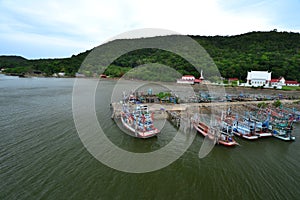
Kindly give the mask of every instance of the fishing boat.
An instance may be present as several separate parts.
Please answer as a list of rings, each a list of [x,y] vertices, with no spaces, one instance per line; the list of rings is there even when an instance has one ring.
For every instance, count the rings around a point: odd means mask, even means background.
[[[232,128],[233,129],[232,132],[236,135],[243,138],[250,140],[254,140],[259,138],[259,136],[255,133],[255,129],[254,127],[250,125],[250,126],[246,123],[241,122],[237,120],[236,119],[233,123]]]
[[[223,145],[227,146],[231,146],[238,145],[238,144],[234,139],[232,132],[232,127],[230,126],[226,126],[228,127],[223,127],[220,131],[221,135],[220,133],[220,138],[217,142]]]
[[[255,133],[255,128],[247,123],[243,122],[240,122],[237,114],[235,117],[232,115],[230,110],[228,110],[226,114],[223,111],[221,117],[222,129],[228,129],[229,126],[230,128],[232,133],[238,136],[246,139],[253,140],[258,139],[258,135],[256,134]]]
[[[272,131],[272,135],[277,138],[286,141],[293,141],[295,140],[295,136],[292,135],[292,131],[293,127],[292,128],[293,121],[290,121],[286,123],[278,123],[274,126]]]
[[[138,138],[148,138],[156,136],[160,131],[155,127],[154,128],[153,117],[153,113],[149,112],[148,106],[144,105],[139,105],[131,106],[125,103],[124,102],[121,114],[121,120],[124,127],[128,129],[132,134],[131,135]],[[133,111],[131,108],[134,107]]]
[[[221,144],[225,146],[234,146],[239,144],[235,141],[233,136],[230,132],[223,129],[219,130],[217,126],[209,126],[203,122],[193,122],[193,125],[196,130],[203,135],[203,136],[208,137],[213,140],[216,139],[216,143]]]
[[[244,118],[244,123],[248,125],[248,127],[254,127],[254,130],[253,134],[258,136],[259,137],[268,137],[272,136],[272,134],[271,130],[272,126],[269,126],[269,117],[266,121],[262,122],[252,117],[250,118]]]

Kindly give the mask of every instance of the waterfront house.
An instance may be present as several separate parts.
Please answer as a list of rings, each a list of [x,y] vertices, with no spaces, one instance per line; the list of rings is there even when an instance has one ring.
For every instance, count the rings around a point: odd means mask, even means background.
[[[238,83],[236,84],[239,85],[239,79],[237,78],[228,78],[228,84],[230,84],[234,82]]]
[[[297,81],[286,80],[288,81],[285,81],[286,86],[300,86],[300,82],[299,84]]]
[[[64,77],[65,76],[65,72],[59,72],[58,75],[60,77]]]
[[[271,78],[271,72],[265,71],[249,71],[247,75],[247,81],[245,85],[246,86],[255,86],[253,87],[268,86],[266,87],[270,86]]]
[[[285,81],[284,77],[280,77],[277,79],[271,79],[270,84],[271,84],[270,87],[279,89],[283,88],[281,87],[284,86],[286,81]]]
[[[204,80],[203,73],[202,69],[200,75],[199,79],[197,79],[192,75],[186,75],[182,76],[182,78],[181,79],[177,79],[177,83],[186,84],[198,84],[203,82]]]
[[[183,75],[181,79],[177,79],[177,83],[184,84],[194,84],[195,82],[195,77],[191,75]]]

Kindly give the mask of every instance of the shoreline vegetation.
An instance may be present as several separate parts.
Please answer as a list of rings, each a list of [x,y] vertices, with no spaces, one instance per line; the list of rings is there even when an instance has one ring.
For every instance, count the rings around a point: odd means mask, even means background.
[[[299,99],[300,101],[300,91],[298,90],[279,90],[272,88],[253,88],[249,87],[233,86],[229,85],[225,87],[222,85],[215,84],[209,86],[212,90],[213,88],[214,87],[218,88],[220,87],[224,87],[226,94],[232,95],[251,94],[255,94],[259,96],[266,96],[264,97],[276,96],[280,93],[284,98],[285,99]],[[204,84],[185,85],[174,82],[167,82],[157,81],[154,83],[163,85],[165,84],[175,86],[188,86],[192,87],[195,92],[206,92],[208,91],[208,85]],[[98,78],[100,77],[83,77],[78,79],[100,80],[111,81],[117,81],[121,79],[117,77]],[[134,82],[148,83],[152,83],[154,82],[137,79],[126,79],[122,78],[123,81]],[[33,76],[31,77],[26,77],[29,78],[35,77],[42,78],[50,78],[54,79],[58,77]],[[77,77],[75,77],[62,77],[60,78],[73,79]],[[6,74],[0,73],[1,76],[1,74],[6,76]],[[299,89],[300,87],[292,87]]]
[[[117,78],[125,76],[129,79],[138,79],[152,81],[174,82],[183,75],[189,74],[199,78],[199,69],[203,69],[205,79],[215,82],[222,77],[227,78],[237,77],[240,81],[245,80],[248,71],[252,70],[265,71],[272,71],[272,77],[278,77],[282,76],[290,80],[296,80],[300,83],[300,73],[299,69],[300,59],[300,34],[289,32],[278,32],[274,30],[267,32],[252,32],[244,34],[232,36],[189,36],[203,47],[211,57],[219,70],[221,77],[210,76],[209,70],[211,63],[207,62],[202,63],[197,70],[186,60],[176,54],[170,52],[157,49],[146,49],[136,50],[125,54],[119,57],[106,68],[98,65],[79,67],[85,64],[85,59],[92,50],[89,50],[69,58],[49,59],[41,59],[31,60],[18,56],[0,56],[0,69],[4,74],[25,77],[51,77],[55,74],[64,73],[63,78],[74,77],[77,72],[87,77],[98,77],[101,73],[112,78]],[[168,38],[173,42],[175,47],[180,46],[180,44],[176,39],[177,36],[161,36],[153,38],[127,39],[115,40],[102,45],[109,49],[108,54],[115,50],[106,46],[124,47],[126,45],[145,40],[155,39],[159,41]],[[162,66],[168,66],[168,69],[161,69]],[[292,90],[293,88],[286,87],[285,90]],[[152,65],[147,64],[152,63]]]

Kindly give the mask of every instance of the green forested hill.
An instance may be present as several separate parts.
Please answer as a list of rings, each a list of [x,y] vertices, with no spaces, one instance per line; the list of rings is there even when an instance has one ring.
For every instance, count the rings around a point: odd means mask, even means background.
[[[74,75],[78,70],[82,62],[88,53],[89,52],[85,52],[77,55],[75,56],[74,54],[71,58],[55,59],[43,59],[29,60],[19,56],[0,56],[0,68],[6,68],[5,72],[9,74],[11,73],[14,74],[25,74],[42,73],[46,75],[46,76],[50,76],[54,73],[65,71],[68,76],[74,76]]]
[[[245,78],[247,70],[267,70],[272,71],[272,77],[284,76],[288,79],[300,80],[300,33],[277,32],[273,31],[271,32],[254,32],[236,36],[228,37],[194,37],[199,43],[203,45],[212,57],[224,77],[232,77]]]
[[[233,36],[190,36],[203,46],[210,55],[218,67],[220,72],[223,77],[237,77],[240,79],[246,79],[247,71],[254,70],[267,70],[272,71],[272,77],[276,77],[283,76],[287,79],[300,81],[300,34],[284,32],[271,31],[269,32],[254,32]],[[131,52],[124,55],[115,60],[110,67],[104,72],[108,75],[115,76],[120,76],[132,68],[147,63],[160,63],[172,67],[182,74],[192,74],[199,76],[198,72],[187,61],[180,57],[169,52],[155,49],[144,49]],[[15,56],[0,56],[0,68],[7,68],[6,73],[30,73],[41,72],[47,75],[51,75],[56,72],[64,71],[67,75],[72,76],[77,72],[81,64],[90,51],[87,51],[71,58],[57,59],[50,59],[28,60],[24,58]],[[133,42],[140,39],[132,39],[130,40],[119,40],[111,42],[117,43],[119,42],[121,46],[127,42]],[[87,71],[83,71],[88,75],[92,74]],[[173,36],[164,36],[168,38]]]

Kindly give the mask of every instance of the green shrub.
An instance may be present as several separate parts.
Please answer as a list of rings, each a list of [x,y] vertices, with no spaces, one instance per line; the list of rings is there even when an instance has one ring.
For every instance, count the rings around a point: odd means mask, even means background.
[[[273,104],[273,106],[277,107],[276,108],[282,105],[281,101],[280,100],[276,100]]]
[[[264,102],[261,102],[256,105],[260,108],[266,108],[268,104]]]

